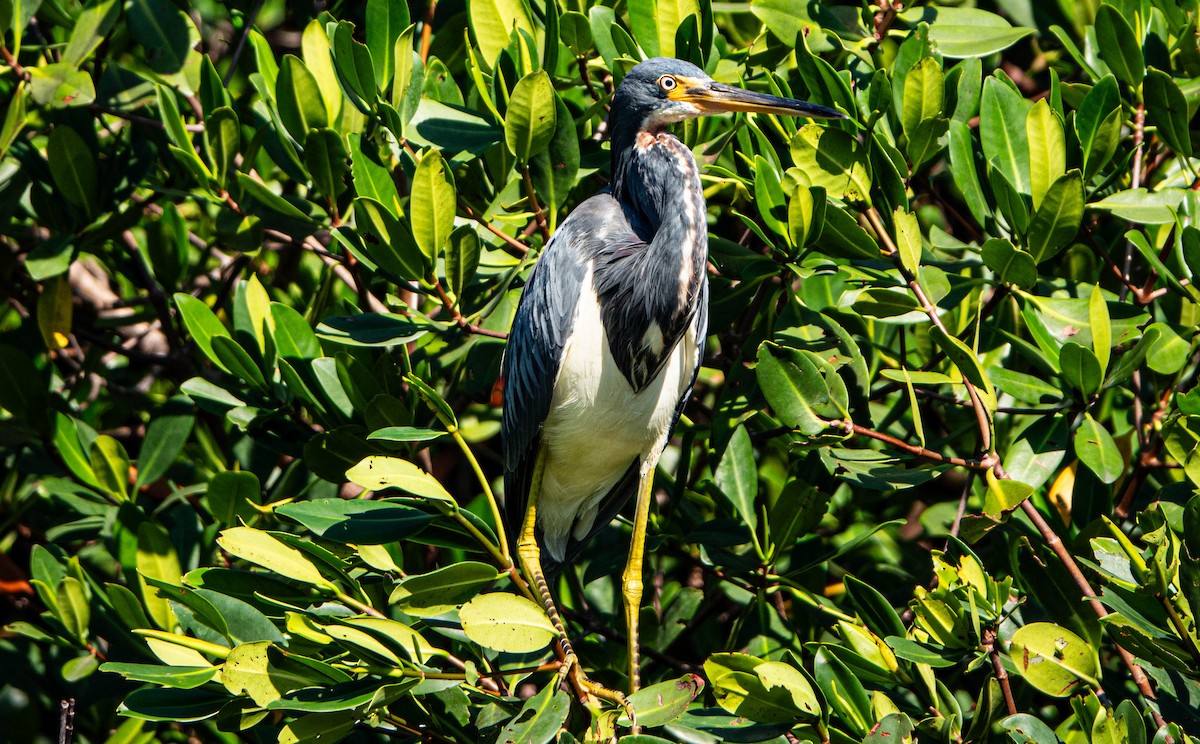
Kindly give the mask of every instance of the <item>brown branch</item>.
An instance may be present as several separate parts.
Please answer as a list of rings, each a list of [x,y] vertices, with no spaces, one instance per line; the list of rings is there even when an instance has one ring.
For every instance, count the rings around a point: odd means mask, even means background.
[[[487,329],[467,321],[456,308],[453,301],[446,292],[437,277],[430,277],[429,281],[433,286],[436,293],[444,308],[450,313],[452,318],[459,328],[471,334],[501,339],[508,339],[507,333]]]
[[[983,646],[987,651],[991,660],[996,678],[1002,690],[1008,715],[1016,715],[1018,711],[1013,696],[1007,672],[1003,665],[999,652],[996,647],[997,636],[993,628],[988,627],[983,630]]]
[[[0,43],[0,56],[4,61],[13,71],[17,76],[23,79],[28,80],[30,76],[23,66],[20,64],[7,47]],[[20,33],[20,30],[14,30],[14,33]]]
[[[423,63],[427,62],[432,36],[432,27],[436,12],[437,0],[429,0],[425,16],[423,21],[420,52],[420,57]]]
[[[887,256],[893,259],[895,264],[924,311],[934,325],[949,337],[952,335],[941,320],[936,307],[929,299],[916,276],[903,265],[897,248],[890,235],[886,230],[877,209],[871,205],[865,212],[865,216],[885,246]],[[992,450],[991,433],[991,423],[986,409],[974,385],[964,377],[963,382],[969,394],[976,417],[980,435],[979,452],[988,453]]]
[[[1102,619],[1110,613],[1098,599],[1096,594],[1066,546],[1028,498],[1020,504],[1023,511],[1040,533],[1047,544],[1053,551],[1097,616]],[[1156,696],[1144,671],[1136,661],[1131,653],[1114,640],[1113,643],[1140,692],[1146,699],[1153,700]],[[1161,728],[1166,723],[1159,712],[1151,710],[1157,728]],[[1000,477],[1008,478],[1006,473]]]
[[[466,213],[467,217],[473,220],[504,241],[504,243],[516,251],[515,256],[519,258],[524,257],[529,251],[529,247],[520,242],[511,236],[501,231],[492,225],[489,221],[466,204],[460,201],[459,208]]]
[[[600,97],[593,87],[588,68],[588,59],[584,56],[579,56],[576,61],[579,69],[580,77],[587,91],[594,101],[599,102]]]
[[[893,436],[861,425],[848,420],[846,421],[830,421],[826,422],[831,428],[842,428],[847,434],[851,433],[880,441],[918,457],[924,458],[940,464],[954,465],[978,471],[990,470],[994,465],[994,460],[990,458],[982,459],[967,459],[945,455],[929,449],[907,443]]]
[[[535,222],[542,235],[545,242],[550,241],[550,236],[547,219],[537,198],[530,174],[528,164],[523,164],[520,168],[525,190],[535,217]]]

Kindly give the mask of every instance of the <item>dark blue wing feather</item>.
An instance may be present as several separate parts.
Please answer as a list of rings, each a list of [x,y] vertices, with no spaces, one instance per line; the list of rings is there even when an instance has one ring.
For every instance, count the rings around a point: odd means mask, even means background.
[[[563,222],[541,255],[524,289],[509,337],[503,361],[504,397],[502,432],[505,461],[505,510],[508,529],[514,537],[519,534],[543,424],[548,414],[565,344],[571,334],[581,288],[589,263],[612,244],[636,240],[616,201],[608,193],[600,193],[584,202]]]

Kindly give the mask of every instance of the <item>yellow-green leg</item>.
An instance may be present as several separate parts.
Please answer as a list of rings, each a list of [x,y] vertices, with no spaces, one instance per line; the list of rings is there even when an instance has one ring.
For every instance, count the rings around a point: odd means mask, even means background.
[[[623,592],[629,648],[629,671],[630,693],[637,691],[640,683],[639,642],[638,628],[643,590],[643,574],[644,552],[650,504],[653,492],[653,482],[657,456],[644,465],[644,472],[639,482],[633,531],[628,561],[623,576]]]
[[[562,664],[560,675],[568,679],[585,705],[593,706],[592,696],[614,702],[626,708],[632,719],[633,713],[620,692],[606,688],[588,679],[581,669],[547,584],[541,562],[540,551],[536,538],[537,513],[546,456],[543,448],[538,454],[528,496],[526,511],[517,545],[518,558],[525,573],[534,589],[558,635]]]

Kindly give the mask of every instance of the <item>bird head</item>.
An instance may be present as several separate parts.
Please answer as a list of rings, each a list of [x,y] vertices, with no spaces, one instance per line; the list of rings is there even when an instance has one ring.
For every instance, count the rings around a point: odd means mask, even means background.
[[[654,58],[636,65],[625,76],[614,97],[611,117],[626,125],[633,124],[637,129],[649,131],[659,130],[672,123],[704,115],[741,111],[829,119],[848,118],[834,109],[802,101],[749,91],[715,81],[700,68],[686,61],[668,58]]]

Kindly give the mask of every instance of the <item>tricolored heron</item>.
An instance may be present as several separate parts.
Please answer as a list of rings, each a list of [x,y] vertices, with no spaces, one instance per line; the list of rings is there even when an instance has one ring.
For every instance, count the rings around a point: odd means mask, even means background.
[[[575,657],[543,575],[541,547],[556,565],[575,557],[588,539],[609,523],[633,494],[637,493],[632,542],[622,582],[629,647],[629,684],[632,692],[639,684],[637,625],[642,593],[643,554],[655,467],[693,387],[703,354],[707,322],[707,226],[705,201],[695,160],[686,146],[666,130],[670,124],[707,114],[742,111],[823,118],[846,118],[835,110],[800,101],[751,92],[715,82],[699,68],[681,60],[658,58],[639,63],[626,75],[612,99],[608,123],[611,136],[612,174],[610,187],[580,204],[562,223],[542,253],[523,292],[504,358],[503,442],[505,453],[506,512],[518,545],[518,556],[559,634],[565,670],[580,679]]]

